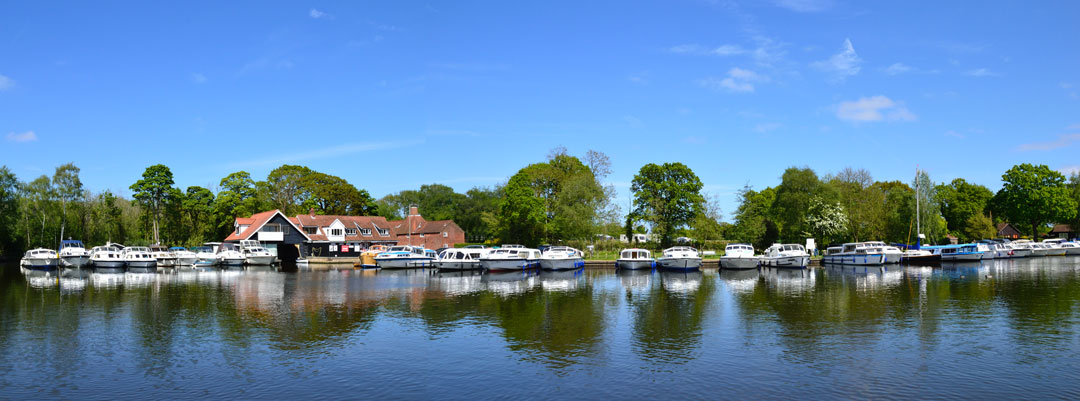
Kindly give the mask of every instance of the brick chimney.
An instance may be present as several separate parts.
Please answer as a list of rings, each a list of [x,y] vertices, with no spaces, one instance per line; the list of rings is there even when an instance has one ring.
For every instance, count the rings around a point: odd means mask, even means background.
[[[309,215],[310,217],[314,217],[316,215],[315,210],[314,208],[309,208]]]
[[[409,211],[409,216],[419,216],[418,209],[418,207],[416,206],[410,206]]]

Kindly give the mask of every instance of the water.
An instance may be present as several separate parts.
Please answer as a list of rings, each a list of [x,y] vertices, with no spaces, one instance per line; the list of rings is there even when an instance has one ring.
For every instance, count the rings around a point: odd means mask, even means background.
[[[14,265],[3,268],[0,277],[0,398],[329,398],[400,399],[551,398],[594,399],[763,398],[768,399],[911,398],[1080,398],[1080,258],[1053,257],[937,268],[909,267],[704,272],[689,274],[589,271],[521,274],[436,273],[430,270],[386,271],[170,271],[153,274],[86,274],[69,277],[24,277]]]

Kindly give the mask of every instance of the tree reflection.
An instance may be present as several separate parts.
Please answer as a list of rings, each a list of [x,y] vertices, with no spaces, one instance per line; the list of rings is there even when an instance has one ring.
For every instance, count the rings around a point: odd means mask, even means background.
[[[652,286],[647,297],[637,298],[631,302],[633,317],[633,351],[643,358],[655,362],[680,364],[692,360],[702,342],[701,338],[704,319],[709,310],[715,290],[715,280],[711,279],[705,280],[701,271],[685,273],[671,272],[660,272],[660,285]]]

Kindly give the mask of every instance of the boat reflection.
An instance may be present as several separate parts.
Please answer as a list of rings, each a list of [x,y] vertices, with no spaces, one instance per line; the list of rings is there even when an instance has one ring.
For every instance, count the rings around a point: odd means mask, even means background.
[[[584,285],[585,281],[584,268],[574,269],[576,270],[554,271],[543,270],[539,273],[540,285],[546,291],[571,291],[575,289],[580,285]]]
[[[637,290],[645,289],[649,288],[652,279],[654,274],[654,271],[647,269],[616,269],[616,274],[619,278],[621,285],[629,291],[632,289]]]
[[[680,272],[664,271],[660,272],[662,286],[666,291],[675,294],[693,295],[698,290],[701,285],[704,274],[699,270],[697,271]]]
[[[428,281],[428,290],[439,292],[449,295],[461,295],[473,293],[483,290],[484,285],[482,281],[482,272],[475,270],[459,270],[455,271],[440,271],[430,277]]]
[[[719,273],[720,280],[730,289],[733,294],[747,293],[752,292],[757,285],[761,276],[759,269],[739,269],[735,270],[729,269],[722,269]]]
[[[713,304],[712,300],[715,290],[715,280],[703,280],[703,272],[660,272],[661,286],[651,286],[647,296],[637,297],[629,301],[633,316],[633,334],[632,351],[643,359],[664,364],[681,364],[692,360],[699,351],[702,344],[701,336],[705,318]]]
[[[522,271],[496,272],[490,272],[484,273],[481,280],[486,285],[486,289],[494,293],[505,296],[522,293],[538,285],[539,285],[538,270],[524,270]]]
[[[761,267],[760,272],[766,283],[774,289],[783,293],[802,293],[813,289],[816,281],[816,274],[815,269],[791,269],[768,267]]]

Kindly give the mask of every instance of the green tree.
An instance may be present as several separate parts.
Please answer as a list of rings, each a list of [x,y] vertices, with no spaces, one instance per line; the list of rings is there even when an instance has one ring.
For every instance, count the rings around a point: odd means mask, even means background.
[[[899,181],[891,181],[887,182],[875,182],[873,187],[884,195],[883,219],[884,223],[884,240],[890,242],[910,243],[913,239],[915,222],[914,218],[915,214],[914,191],[910,186]]]
[[[807,167],[803,168],[790,167],[783,172],[781,184],[776,188],[776,197],[773,203],[770,215],[774,216],[780,233],[780,239],[784,242],[802,243],[801,237],[806,230],[805,220],[810,204],[810,200],[815,196],[820,196],[826,200],[830,200],[833,196],[826,196],[824,186],[813,170]]]
[[[705,200],[700,191],[704,185],[691,169],[680,162],[658,165],[650,163],[642,167],[632,181],[631,190],[634,195],[632,215],[639,219],[650,222],[654,232],[660,236],[662,246],[668,246],[671,242],[674,233],[679,229],[691,223],[695,217],[703,213]]]
[[[992,219],[980,213],[970,216],[964,224],[964,237],[971,241],[981,239],[993,238],[998,233]]]
[[[1077,215],[1077,201],[1072,198],[1069,190],[1065,184],[1065,177],[1060,173],[1051,169],[1045,165],[1034,165],[1025,163],[1013,167],[1002,175],[1003,186],[995,196],[997,203],[1006,217],[1013,222],[1029,225],[1034,239],[1039,235],[1039,227],[1050,223],[1070,220]]]
[[[719,240],[723,238],[723,227],[721,223],[722,215],[718,200],[715,195],[704,195],[703,211],[696,216],[691,224],[691,230],[690,235],[696,240],[700,241],[715,240]]]
[[[815,197],[811,199],[806,222],[807,231],[804,236],[816,238],[820,243],[824,245],[842,242],[849,231],[848,226],[849,222],[847,214],[839,202],[827,203],[819,197]]]
[[[468,241],[477,242],[483,242],[496,235],[495,230],[497,225],[491,224],[498,212],[499,201],[502,192],[502,188],[473,188],[466,192],[465,197],[455,204],[454,212],[452,218],[465,232]]]
[[[335,215],[372,215],[376,209],[374,201],[366,190],[360,190],[345,180],[339,177],[322,173],[313,173],[309,182],[312,195],[305,206],[317,208],[324,214]]]
[[[538,245],[544,236],[546,218],[543,201],[533,191],[528,174],[522,171],[514,175],[509,181],[504,189],[499,205],[499,219],[502,223],[499,235],[503,242],[512,242],[532,246]]]
[[[938,197],[941,201],[941,212],[946,221],[948,230],[955,235],[966,240],[974,240],[991,237],[982,236],[974,238],[967,235],[968,231],[977,232],[982,232],[978,230],[971,231],[967,225],[968,221],[983,222],[979,219],[972,220],[972,217],[977,215],[982,216],[988,211],[994,193],[982,185],[972,184],[961,178],[957,178],[947,185],[939,185],[936,189]]]
[[[874,181],[870,173],[864,169],[857,170],[847,167],[834,176],[827,177],[825,181],[836,193],[839,203],[846,215],[848,233],[844,236],[833,238],[841,242],[846,238],[855,241],[878,240],[884,236],[884,215],[885,193],[873,185]],[[821,201],[826,204],[825,200]]]
[[[768,248],[777,237],[766,238],[767,225],[771,225],[775,230],[775,224],[770,213],[777,191],[773,188],[767,188],[759,192],[753,191],[751,187],[746,186],[739,193],[739,204],[734,216],[735,223],[731,231],[731,238],[740,242],[753,244],[760,249]]]
[[[83,185],[79,177],[80,169],[72,163],[67,163],[56,168],[52,181],[57,198],[61,204],[60,218],[61,217],[60,239],[63,240],[68,218],[68,208],[69,204],[82,201],[84,194]]]
[[[196,245],[211,240],[213,233],[213,224],[212,226],[215,196],[211,191],[205,188],[197,186],[189,186],[186,190],[183,200],[183,209],[186,219],[192,230],[192,234],[187,245]]]
[[[147,168],[140,179],[129,188],[133,191],[133,197],[141,203],[149,212],[152,220],[152,231],[154,243],[160,243],[160,220],[167,199],[174,184],[172,172],[166,165],[158,164]]]
[[[44,175],[24,185],[22,191],[24,199],[23,204],[24,231],[27,237],[26,248],[41,247],[50,247],[55,246],[51,240],[56,238],[53,234],[51,221],[57,217],[55,205],[56,197],[55,190],[49,177]],[[37,239],[33,238],[32,232],[37,232]]]
[[[947,234],[947,229],[945,220],[941,215],[941,206],[940,199],[935,186],[926,171],[919,171],[912,186],[915,188],[915,196],[919,205],[918,220],[921,224],[921,233],[925,234],[928,243],[938,243],[943,242]]]
[[[233,230],[233,225],[236,217],[246,217],[264,210],[263,204],[258,197],[258,193],[255,182],[247,171],[240,171],[229,174],[218,183],[221,189],[215,198],[214,207],[215,231],[213,237],[217,239],[222,239],[228,236]]]
[[[301,210],[301,206],[311,197],[312,187],[310,180],[315,173],[314,171],[305,166],[291,165],[283,165],[269,172],[266,182],[268,197],[272,206],[288,216],[306,212],[305,210]]]
[[[17,178],[6,165],[0,167],[0,256],[15,255],[20,251],[17,234],[19,217],[19,184]]]
[[[1080,172],[1073,172],[1070,176],[1068,185],[1071,196],[1074,201],[1078,206],[1073,218],[1067,221],[1074,230],[1080,229]]]

